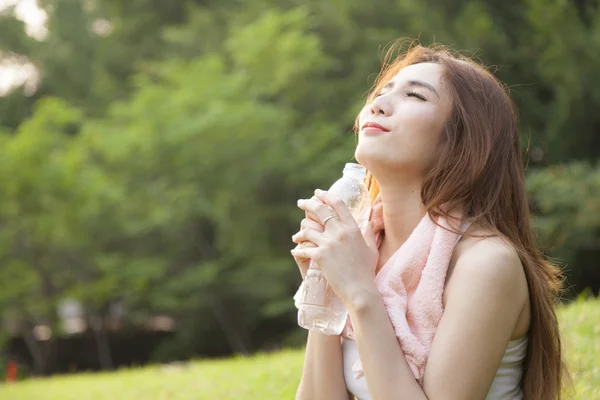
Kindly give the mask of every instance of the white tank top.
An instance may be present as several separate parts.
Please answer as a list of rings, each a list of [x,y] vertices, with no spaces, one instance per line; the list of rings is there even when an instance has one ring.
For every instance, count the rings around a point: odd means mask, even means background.
[[[490,389],[485,400],[522,400],[522,391],[519,385],[523,372],[523,362],[525,358],[527,350],[527,336],[509,342]],[[371,399],[364,376],[356,380],[352,371],[352,367],[359,358],[358,349],[354,340],[342,338],[343,366],[344,376],[347,388],[358,400],[371,400]]]
[[[509,341],[500,365],[485,400],[522,400],[522,391],[519,384],[523,373],[523,363],[527,353],[527,346],[528,338],[525,336],[515,340]],[[358,400],[371,400],[364,375],[359,379],[355,379],[352,367],[359,358],[358,351],[355,340],[344,338],[342,339],[343,361],[343,368],[344,376],[347,388]],[[464,222],[459,229],[463,233],[468,229],[470,223]]]

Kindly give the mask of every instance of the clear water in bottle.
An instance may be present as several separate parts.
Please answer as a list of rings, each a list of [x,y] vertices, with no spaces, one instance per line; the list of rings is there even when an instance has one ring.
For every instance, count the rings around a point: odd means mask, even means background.
[[[302,327],[309,330],[317,330],[329,335],[337,335],[341,333],[345,325],[348,313],[343,303],[334,293],[317,264],[311,261],[308,271],[299,291],[298,308],[298,324]],[[366,227],[371,209],[371,203],[367,187],[365,183],[366,169],[359,164],[347,163],[344,169],[342,178],[335,182],[329,191],[344,200],[362,231]]]

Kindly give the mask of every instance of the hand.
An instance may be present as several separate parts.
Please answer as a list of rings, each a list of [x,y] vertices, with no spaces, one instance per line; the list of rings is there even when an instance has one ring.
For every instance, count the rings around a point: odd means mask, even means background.
[[[305,211],[305,218],[301,221],[300,230],[307,229],[313,229],[319,232],[323,232],[324,228],[319,217],[315,214],[311,212]],[[301,275],[304,280],[310,263],[310,258],[300,257],[294,256],[294,259],[298,266],[300,270]],[[316,247],[316,245],[309,241],[300,241],[294,250],[299,249],[305,248]],[[311,200],[319,201],[314,195]]]
[[[308,227],[303,229],[291,238],[296,243],[311,242],[316,246],[309,248],[295,248],[292,252],[295,258],[312,259],[317,263],[331,286],[337,295],[349,308],[353,306],[353,300],[364,292],[372,293],[375,288],[375,270],[378,258],[378,251],[372,224],[369,223],[364,236],[361,232],[349,209],[342,200],[327,192],[316,190],[316,199],[304,200],[299,200],[298,207],[305,211],[314,215],[321,221],[332,215],[332,208],[337,217],[327,221],[322,231]]]
[[[316,215],[309,212],[305,212],[305,218],[301,222],[300,227],[300,231],[307,229],[311,229],[321,233],[325,230],[323,226]],[[303,280],[305,278],[310,262],[310,258],[306,258],[301,256],[294,256],[294,259],[300,270],[301,275]],[[299,244],[293,249],[296,250],[303,249],[307,248],[316,247],[316,245],[309,241],[296,242]]]

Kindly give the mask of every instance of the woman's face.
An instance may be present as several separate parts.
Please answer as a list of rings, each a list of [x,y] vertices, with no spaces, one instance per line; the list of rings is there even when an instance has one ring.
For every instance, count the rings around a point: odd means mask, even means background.
[[[355,154],[357,161],[371,171],[379,179],[378,175],[387,171],[412,175],[416,178],[422,178],[431,167],[437,155],[437,147],[451,109],[452,103],[448,89],[442,81],[443,67],[434,63],[421,63],[405,67],[387,84],[371,104],[365,106],[359,115],[359,141]]]

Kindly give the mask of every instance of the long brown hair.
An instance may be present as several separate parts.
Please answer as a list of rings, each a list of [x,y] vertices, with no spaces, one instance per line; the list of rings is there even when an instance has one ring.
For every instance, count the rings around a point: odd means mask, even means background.
[[[560,270],[545,259],[539,248],[535,245],[530,225],[530,210],[525,188],[525,178],[516,107],[509,97],[507,87],[497,80],[486,68],[466,57],[452,53],[444,46],[426,47],[410,44],[407,50],[399,54],[395,52],[402,43],[397,43],[387,53],[381,70],[367,98],[367,104],[372,102],[377,92],[405,66],[427,62],[438,63],[444,67],[444,80],[451,92],[453,105],[441,142],[441,156],[428,174],[421,190],[422,202],[432,217],[441,216],[450,217],[449,213],[458,208],[462,209],[467,219],[507,239],[517,250],[524,268],[528,284],[531,312],[528,349],[521,383],[525,400],[559,400],[562,396],[563,378],[565,374],[558,323],[554,308],[560,297],[562,282]],[[368,173],[367,180],[372,200],[379,194],[379,188],[373,176]]]

